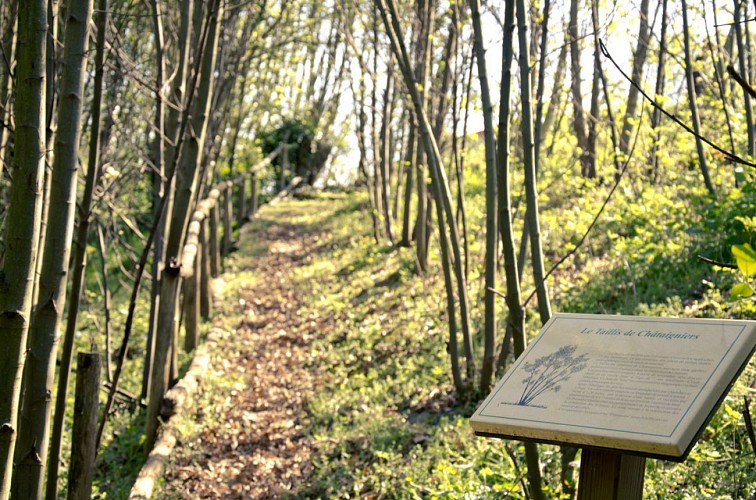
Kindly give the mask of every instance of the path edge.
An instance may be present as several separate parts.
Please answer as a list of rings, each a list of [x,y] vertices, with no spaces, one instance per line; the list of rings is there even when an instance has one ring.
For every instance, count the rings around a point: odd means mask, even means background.
[[[161,409],[161,416],[167,416],[168,420],[161,424],[159,436],[145,463],[140,470],[127,498],[131,500],[149,500],[155,491],[169,460],[170,455],[177,443],[180,432],[176,429],[173,415],[177,414],[196,391],[200,384],[203,374],[207,372],[210,362],[210,350],[226,332],[215,328],[208,335],[206,341],[199,346],[196,351],[189,369],[182,379],[172,388],[165,395]]]

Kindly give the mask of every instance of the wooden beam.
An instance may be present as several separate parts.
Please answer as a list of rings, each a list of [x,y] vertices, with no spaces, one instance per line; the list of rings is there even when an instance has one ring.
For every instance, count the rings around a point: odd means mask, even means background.
[[[642,457],[587,448],[582,451],[579,482],[578,487],[578,500],[642,500],[643,484],[646,458]]]

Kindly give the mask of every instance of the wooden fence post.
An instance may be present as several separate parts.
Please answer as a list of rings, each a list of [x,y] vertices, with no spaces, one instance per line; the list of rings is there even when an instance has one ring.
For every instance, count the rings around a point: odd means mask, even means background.
[[[288,132],[284,138],[284,142],[279,147],[281,150],[282,155],[281,162],[281,169],[279,191],[283,191],[286,186],[286,172],[289,168],[288,155]]]
[[[241,229],[242,225],[244,224],[247,213],[246,185],[247,176],[247,172],[243,172],[239,178],[238,193],[238,198],[239,208],[237,216],[237,229]]]
[[[72,500],[86,500],[90,498],[94,473],[94,467],[96,455],[96,444],[101,363],[99,352],[85,353],[80,352],[77,356],[77,369],[71,459],[71,465],[69,474],[67,499]]]
[[[222,250],[222,255],[226,256],[230,253],[232,242],[232,219],[233,205],[232,201],[233,191],[233,185],[231,181],[227,181],[223,190],[223,202],[224,206],[223,215],[223,222],[224,230]]]
[[[250,199],[249,214],[247,214],[247,219],[251,218],[258,210],[258,182],[256,173],[251,173],[251,186]]]
[[[185,333],[184,346],[186,352],[191,352],[197,346],[199,337],[200,305],[198,290],[202,271],[200,263],[202,253],[198,252],[194,259],[192,275],[186,278],[183,283],[184,287],[184,304],[183,308]]]
[[[587,448],[582,449],[578,495],[578,500],[600,500],[604,499],[625,500],[641,500],[643,492],[643,481],[646,461],[645,457],[624,454]]]
[[[212,297],[210,283],[211,280],[210,271],[208,236],[208,227],[207,218],[201,223],[200,236],[200,245],[197,258],[200,258],[201,274],[199,283],[200,285],[200,313],[203,320],[210,320],[212,312]]]
[[[209,247],[210,259],[211,277],[218,277],[220,267],[219,263],[220,259],[219,238],[219,208],[218,204],[219,200],[219,194],[217,190],[214,190],[215,198],[208,215],[209,221]]]

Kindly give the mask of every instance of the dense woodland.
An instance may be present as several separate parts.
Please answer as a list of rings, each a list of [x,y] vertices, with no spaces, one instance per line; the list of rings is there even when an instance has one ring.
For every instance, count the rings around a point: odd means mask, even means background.
[[[0,5],[0,222],[0,498],[88,498],[94,472],[78,470],[77,453],[98,458],[94,478],[96,496],[121,497],[158,436],[164,396],[186,370],[203,326],[197,322],[232,314],[221,304],[211,313],[209,276],[218,277],[227,257],[245,252],[241,227],[264,203],[294,192],[319,201],[303,205],[338,222],[313,221],[332,232],[328,254],[312,252],[330,272],[312,271],[310,289],[321,292],[320,314],[341,318],[347,307],[332,289],[351,290],[374,305],[365,313],[358,302],[347,321],[366,343],[373,334],[395,343],[383,356],[349,347],[375,363],[357,366],[345,343],[320,339],[336,376],[308,402],[308,432],[318,444],[301,496],[575,497],[577,449],[512,443],[504,449],[463,436],[464,419],[555,311],[753,319],[756,266],[756,160],[754,4],[747,1],[648,2],[517,0],[495,3],[380,0],[315,2],[307,0],[1,0]],[[751,361],[686,466],[676,469],[649,463],[648,494],[744,498],[756,492],[755,442],[748,409],[756,378]],[[380,380],[401,381],[403,398],[415,406],[429,391],[445,402],[433,418],[392,423],[373,448],[353,436],[355,425],[380,426],[384,420],[354,421],[329,404],[348,399],[352,384],[384,412],[399,412]],[[73,368],[74,353],[99,353],[92,362],[102,368],[100,395],[74,412],[74,385],[88,362]],[[97,429],[90,441],[71,438],[73,416],[87,414]],[[427,368],[425,376],[395,366],[394,356]],[[425,457],[406,459],[406,442],[425,447]],[[349,192],[331,197],[315,194],[314,188]],[[272,210],[283,224],[292,213]],[[360,408],[359,398],[340,407]]]

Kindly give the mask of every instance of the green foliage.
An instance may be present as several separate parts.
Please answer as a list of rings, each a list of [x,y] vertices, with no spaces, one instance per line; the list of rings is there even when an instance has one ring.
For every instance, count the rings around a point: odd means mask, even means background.
[[[743,274],[746,277],[750,277],[756,274],[756,251],[752,248],[750,244],[746,243],[745,244],[732,246],[732,253],[736,260],[738,268]]]
[[[280,126],[267,130],[258,131],[256,139],[259,145],[265,155],[269,154],[285,141],[294,147],[299,147],[306,142],[311,142],[314,136],[315,129],[313,124],[303,122],[295,119],[285,120]]]
[[[302,177],[306,183],[312,184],[324,166],[331,148],[324,140],[316,139],[317,133],[315,124],[295,119],[285,120],[280,126],[266,130],[258,131],[256,141],[263,153],[267,155],[284,143],[288,143],[288,159],[292,172],[286,174],[287,180],[296,175]],[[273,162],[274,177],[268,181],[273,184],[281,178],[281,171],[283,158],[280,154]]]

